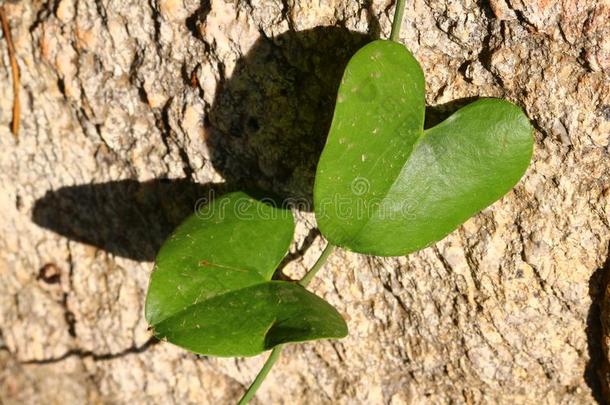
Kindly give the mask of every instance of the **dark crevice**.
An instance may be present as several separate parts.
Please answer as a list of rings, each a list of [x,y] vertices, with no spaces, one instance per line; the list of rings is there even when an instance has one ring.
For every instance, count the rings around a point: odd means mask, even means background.
[[[179,156],[183,164],[183,172],[186,179],[192,180],[194,172],[188,155],[185,149],[180,144],[179,146],[173,136],[173,131],[171,127],[169,114],[173,99],[171,97],[162,108],[160,112],[156,112],[155,116],[157,119],[157,127],[159,128],[162,141],[166,149],[166,151],[169,155],[171,148],[170,141],[176,145]]]
[[[495,15],[488,0],[477,0],[477,3],[479,7],[483,12],[484,16],[488,19],[492,19],[495,18]]]
[[[523,263],[528,264],[531,268],[537,282],[538,282],[540,290],[548,293],[546,288],[547,284],[546,280],[543,278],[537,266],[528,260],[527,255],[525,251],[526,241],[526,232],[523,228],[520,220],[515,222],[520,240],[520,247],[521,245],[520,253],[520,257]],[[559,299],[561,297],[556,297]]]
[[[18,193],[15,197],[15,208],[19,211],[21,211],[23,208],[23,200],[22,198]]]
[[[562,24],[560,23],[557,24],[558,31],[560,34],[563,41],[568,44],[572,45],[572,44],[567,37]]]
[[[453,274],[454,272],[452,267],[445,257],[442,254],[436,245],[433,245],[433,250],[437,258],[441,263],[447,274]]]
[[[159,116],[159,129],[161,130],[164,144],[169,151],[168,139],[167,138],[171,136],[171,128],[169,116],[169,113],[173,99],[171,96],[166,102],[161,109]]]
[[[68,292],[64,292],[62,299],[62,305],[64,309],[64,318],[68,328],[69,335],[73,338],[77,338],[76,327],[76,318],[74,314],[71,310],[68,303]],[[73,291],[73,285],[74,265],[71,248],[70,247],[70,241],[67,241],[66,246],[67,244],[68,257],[67,259],[69,267],[68,270],[68,283],[69,291]]]
[[[51,15],[56,7],[56,1],[48,1],[44,3],[39,9],[34,20],[33,24],[29,27],[29,32],[32,33],[39,27],[39,25]]]
[[[67,96],[65,87],[65,83],[63,79],[64,78],[58,78],[57,83],[58,88],[64,99],[65,100],[67,100]]]
[[[537,132],[541,133],[543,137],[542,139],[546,138],[548,135],[547,131],[545,129],[540,123],[538,119],[533,117],[529,116],[529,119],[531,124]]]
[[[386,6],[383,12],[386,15],[390,16],[390,11],[396,7],[398,0],[393,0]]]
[[[286,276],[283,272],[287,265],[297,260],[302,258],[313,244],[315,240],[320,234],[319,228],[310,229],[301,246],[294,252],[287,254],[278,266],[274,274],[273,279],[280,280],[292,280]]]
[[[189,70],[189,65],[185,64],[181,66],[180,72],[182,81],[188,86],[186,87],[191,87],[191,80],[192,82],[191,74]]]
[[[156,126],[159,130],[161,140],[165,148],[165,155],[169,155],[171,152],[171,147],[170,143],[171,137],[171,128],[169,116],[169,112],[173,99],[171,96],[159,110],[154,111],[154,114],[156,122]]]
[[[162,18],[156,4],[155,0],[149,0],[149,7],[151,11],[154,28],[154,43],[158,51],[161,47],[160,43],[161,31],[161,20]]]
[[[181,160],[183,164],[183,172],[186,179],[188,179],[193,180],[194,170],[192,167],[189,156],[185,149],[183,147],[179,147],[178,150],[179,155]]]
[[[134,86],[139,88],[140,86],[138,78],[138,71],[144,62],[145,56],[144,51],[138,49],[135,54],[134,59],[130,66],[129,71],[129,80],[130,84]]]
[[[587,59],[587,52],[586,48],[583,47],[577,59],[576,60],[581,67],[584,68],[587,73],[591,73],[594,71],[589,62]]]
[[[537,32],[536,26],[529,21],[521,10],[517,10],[513,8],[510,7],[510,4],[509,7],[514,13],[517,18],[518,21],[524,26],[532,29]]]
[[[202,40],[202,38],[199,30],[199,26],[203,20],[204,22],[211,9],[211,4],[210,0],[202,0],[200,7],[192,14],[188,17],[185,21],[186,26],[191,33],[193,37],[197,39]]]
[[[444,33],[450,41],[454,43],[464,49],[468,47],[453,33],[457,27],[457,21],[449,21],[447,29],[443,28],[441,20],[437,20],[435,24],[438,30]],[[445,16],[445,19],[448,20],[448,17]]]
[[[527,18],[522,11],[515,8],[512,5],[509,1],[504,1],[505,4],[509,10],[513,12],[519,23],[527,28],[537,31],[536,26],[530,21]],[[480,3],[485,10],[489,9],[493,17],[493,11],[488,4],[487,6],[488,0],[481,0]]]
[[[92,124],[93,123],[88,114],[86,108],[82,107],[77,107],[76,116],[81,128],[85,131],[85,135],[94,136],[99,140],[108,153],[105,158],[109,164],[119,161],[124,161],[116,151],[111,146],[102,135],[102,125],[98,123]],[[98,148],[94,156],[98,159],[98,152],[102,150],[98,146]],[[133,168],[128,165],[127,166],[133,173]],[[84,94],[84,90],[81,86],[81,90]]]
[[[472,78],[467,77],[467,71],[472,62],[473,61],[468,60],[464,62],[463,62],[458,69],[458,71],[465,81],[470,84],[473,82]]]
[[[3,330],[1,328],[0,331],[0,351],[4,351],[9,353],[9,354],[11,353],[8,347],[6,346],[4,338]]]
[[[216,66],[218,71],[217,92],[221,92],[224,90],[227,80],[226,68],[224,62],[220,61],[217,61]]]
[[[137,87],[138,95],[139,97],[141,102],[148,105],[149,103],[149,101],[148,96],[144,87],[145,86],[139,86]]]
[[[68,293],[64,293],[62,299],[62,305],[64,309],[64,319],[67,325],[68,333],[72,338],[77,338],[76,329],[76,318],[73,312],[69,309],[68,304]]]
[[[592,302],[587,317],[587,325],[586,329],[587,341],[587,347],[589,360],[587,363],[584,374],[584,378],[592,393],[596,401],[600,404],[605,404],[610,397],[608,383],[610,380],[610,367],[608,361],[607,354],[603,344],[606,335],[608,331],[604,329],[603,319],[608,317],[608,312],[604,309],[605,305],[605,294],[610,278],[610,244],[608,250],[608,256],[603,266],[597,269],[592,275],[589,281],[589,293]]]
[[[492,46],[492,35],[494,24],[493,20],[489,19],[487,25],[487,31],[483,39],[483,43],[480,51],[477,58],[486,70],[490,72],[495,81],[497,85],[504,89],[504,83],[502,79],[494,70],[492,62],[492,58],[494,49]]]
[[[373,0],[366,0],[361,8],[360,12],[366,12],[367,23],[369,27],[368,34],[373,38],[379,38],[381,34],[381,27],[380,22],[378,16],[374,13],[373,6]]]
[[[91,351],[78,349],[69,350],[61,356],[38,360],[32,360],[22,361],[21,364],[28,365],[41,365],[57,363],[72,357],[77,357],[82,359],[86,358],[90,358],[94,361],[108,361],[134,354],[139,354],[144,352],[159,342],[160,341],[152,336],[147,342],[140,346],[135,346],[116,353],[110,353],[98,354]]]
[[[294,21],[292,19],[292,15],[291,17],[290,12],[291,8],[289,0],[282,0],[282,9],[281,11],[282,19],[286,21],[288,25],[290,31],[295,31]]]
[[[599,108],[599,112],[600,114],[605,120],[610,122],[610,105],[606,104]]]
[[[434,97],[434,100],[437,100],[442,98],[448,86],[448,84],[446,83],[442,85],[441,85],[439,89],[437,91]]]
[[[95,0],[95,3],[96,9],[102,21],[103,27],[107,27],[108,18],[107,16],[107,12],[102,0]]]
[[[394,292],[390,284],[386,282],[382,282],[382,285],[385,290],[393,297],[400,308],[402,309],[405,314],[409,314],[410,312],[407,306],[400,296]]]

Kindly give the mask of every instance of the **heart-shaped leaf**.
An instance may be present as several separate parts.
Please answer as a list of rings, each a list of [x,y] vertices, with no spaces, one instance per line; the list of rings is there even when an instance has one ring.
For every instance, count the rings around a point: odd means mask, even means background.
[[[314,193],[315,212],[320,230],[331,243],[362,253],[384,256],[403,255],[425,247],[441,239],[469,218],[507,193],[521,178],[530,162],[533,146],[533,130],[527,118],[520,108],[504,100],[482,99],[463,108],[435,127],[424,131],[425,101],[424,75],[418,63],[405,47],[395,42],[379,40],[364,47],[356,53],[347,66],[338,94],[336,108],[328,139],[317,169]]]
[[[220,356],[249,356],[258,354],[279,344],[325,338],[340,338],[348,334],[345,322],[332,306],[294,282],[269,281],[292,241],[294,226],[292,212],[257,200],[240,191],[217,199],[184,222],[163,245],[157,257],[154,271],[151,277],[146,304],[146,318],[157,336],[196,353]]]

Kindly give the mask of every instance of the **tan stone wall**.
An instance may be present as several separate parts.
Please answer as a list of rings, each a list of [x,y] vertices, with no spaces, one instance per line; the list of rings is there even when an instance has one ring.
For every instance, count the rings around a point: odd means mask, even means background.
[[[202,359],[169,345],[150,342],[142,308],[155,250],[173,226],[191,210],[191,202],[211,191],[250,185],[306,200],[310,193],[314,167],[330,117],[336,84],[348,56],[370,37],[388,37],[393,1],[349,0],[182,0],[35,0],[5,1],[22,75],[22,129],[17,144],[10,134],[12,91],[6,41],[0,39],[0,403],[179,403],[218,404],[237,400],[265,359]],[[343,340],[290,346],[259,393],[259,403],[363,403],[590,403],[601,395],[602,387],[607,306],[601,308],[610,237],[610,2],[606,0],[409,0],[401,38],[423,65],[432,120],[455,107],[454,101],[477,96],[502,96],[522,106],[537,129],[534,160],[524,179],[511,193],[434,246],[407,257],[383,259],[342,252],[335,253],[311,288],[338,308],[348,321],[350,336]],[[299,236],[286,272],[298,275],[317,258],[322,244],[311,213],[299,214]]]

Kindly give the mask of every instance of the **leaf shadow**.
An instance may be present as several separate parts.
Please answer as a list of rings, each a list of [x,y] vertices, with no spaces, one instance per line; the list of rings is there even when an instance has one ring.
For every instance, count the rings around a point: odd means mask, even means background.
[[[480,97],[466,97],[453,100],[450,102],[433,106],[426,106],[426,110],[424,126],[425,130],[431,128],[439,124],[451,116],[455,112],[469,104],[480,99]]]
[[[140,182],[133,180],[126,180],[66,187],[49,191],[35,202],[32,215],[33,222],[40,226],[53,231],[72,240],[94,246],[112,254],[138,261],[152,261],[163,242],[178,224],[211,198],[230,191],[230,187],[224,184],[197,184],[184,179],[180,180],[157,179],[146,182]]]
[[[32,214],[33,223],[73,240],[91,245],[115,255],[138,261],[153,261],[161,245],[177,225],[189,215],[213,193],[217,196],[233,190],[260,190],[259,196],[272,196],[303,211],[310,211],[315,170],[332,118],[337,90],[346,64],[355,51],[371,40],[371,36],[339,27],[317,27],[306,31],[290,31],[272,38],[262,35],[247,54],[238,61],[230,78],[221,80],[212,106],[206,115],[206,142],[211,154],[209,163],[227,180],[225,184],[196,184],[187,179],[168,180],[162,178],[144,182],[130,179],[100,183],[76,185],[49,191],[35,202]],[[192,33],[208,10],[203,6],[185,22]],[[160,130],[172,131],[169,127]]]
[[[283,206],[290,205],[304,211],[311,211],[313,187],[316,165],[325,142],[332,118],[337,91],[346,65],[356,51],[374,38],[376,33],[366,34],[354,32],[342,27],[317,27],[303,31],[289,31],[272,38],[262,35],[247,54],[238,61],[230,79],[221,80],[212,105],[206,116],[206,142],[211,154],[209,163],[227,180],[225,184],[196,184],[187,179],[156,179],[145,182],[130,179],[100,183],[77,185],[49,191],[35,202],[32,219],[36,224],[73,240],[94,246],[115,255],[138,261],[153,261],[159,248],[175,227],[213,194],[219,195],[227,191],[259,189],[261,196],[276,196]],[[476,98],[466,98],[426,109],[426,126],[434,125]],[[311,242],[308,237],[303,247],[283,261],[276,275],[281,278],[281,271],[287,263],[302,256]],[[186,22],[194,31],[198,20],[207,14],[205,7]]]
[[[353,54],[373,38],[369,35],[353,32],[341,27],[318,27],[302,31],[289,31],[273,38],[262,35],[246,55],[238,61],[231,77],[217,92],[208,116],[208,146],[211,151],[211,161],[215,168],[227,181],[245,188],[254,188],[273,193],[304,211],[311,211],[315,170],[330,127],[337,93],[344,69]]]

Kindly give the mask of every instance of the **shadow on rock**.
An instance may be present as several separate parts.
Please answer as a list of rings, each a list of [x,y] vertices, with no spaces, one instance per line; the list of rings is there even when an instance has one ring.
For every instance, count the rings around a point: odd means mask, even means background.
[[[183,180],[171,180],[159,179],[142,183],[132,180],[66,187],[49,192],[35,203],[32,218],[36,224],[76,241],[95,246],[115,255],[139,261],[152,261],[163,242],[180,222],[193,213],[197,206],[206,202],[212,196],[217,196],[227,191],[227,187],[216,185],[202,185]]]
[[[337,92],[344,69],[352,55],[370,40],[369,36],[336,27],[320,27],[300,32],[290,31],[274,38],[261,37],[245,57],[239,60],[231,78],[218,91],[209,115],[209,145],[212,152],[212,164],[230,183],[274,193],[281,198],[298,201],[300,207],[311,207],[312,193],[316,166],[327,136],[333,114]]]
[[[370,36],[335,27],[319,27],[306,31],[285,33],[274,38],[261,37],[245,57],[238,61],[231,78],[220,84],[208,117],[208,140],[212,163],[231,186],[201,185],[184,180],[155,180],[143,183],[131,180],[67,187],[49,192],[35,203],[32,220],[37,224],[76,241],[92,245],[116,255],[139,261],[152,261],[161,245],[174,228],[195,210],[195,203],[215,190],[216,196],[231,190],[259,190],[261,196],[274,196],[285,204],[292,202],[301,210],[310,210],[315,170],[331,121],[337,92],[344,69],[350,57],[370,40]]]
[[[456,99],[450,102],[433,106],[427,106],[426,109],[425,122],[424,127],[427,129],[431,128],[439,124],[451,116],[455,112],[471,103],[480,99],[480,97],[467,97]]]
[[[585,380],[592,392],[595,399],[599,404],[606,404],[610,398],[610,366],[603,344],[607,332],[604,328],[604,323],[608,323],[608,310],[603,310],[608,306],[606,292],[610,278],[610,245],[609,245],[608,257],[604,265],[595,271],[591,277],[589,283],[589,292],[592,302],[588,313],[586,330],[587,338],[587,344],[589,359],[587,363],[584,375]]]

